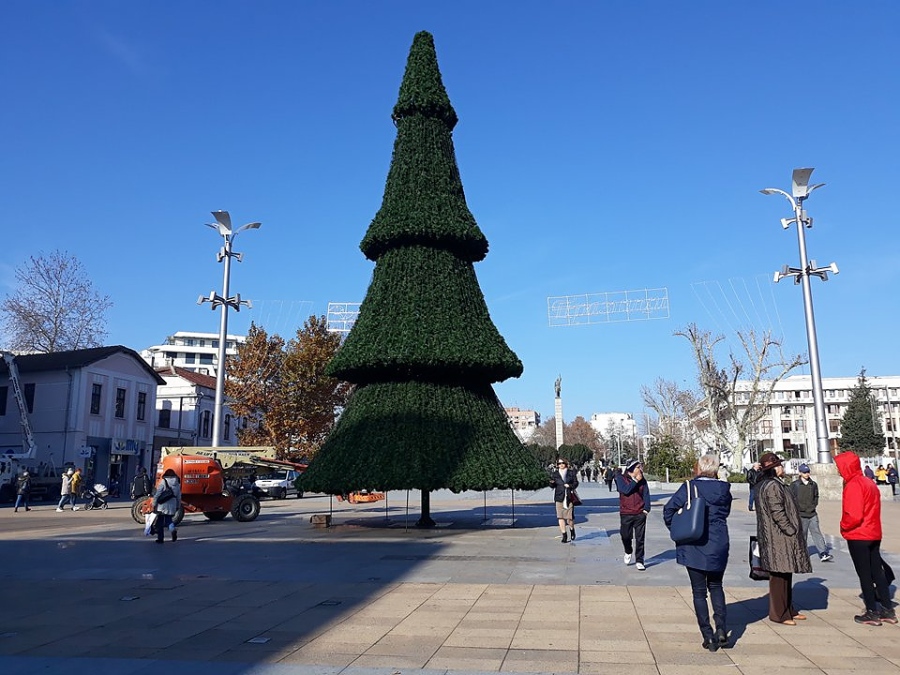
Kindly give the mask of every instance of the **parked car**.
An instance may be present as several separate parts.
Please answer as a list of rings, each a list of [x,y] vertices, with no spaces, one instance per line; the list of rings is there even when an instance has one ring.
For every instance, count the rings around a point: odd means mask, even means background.
[[[259,493],[273,498],[284,499],[291,495],[301,498],[304,494],[296,488],[295,481],[301,475],[299,471],[292,469],[276,469],[267,474],[259,476],[255,482],[255,487]]]

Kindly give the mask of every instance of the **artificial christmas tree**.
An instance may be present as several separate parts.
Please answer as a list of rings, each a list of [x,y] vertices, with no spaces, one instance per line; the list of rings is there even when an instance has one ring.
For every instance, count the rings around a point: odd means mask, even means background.
[[[359,490],[422,489],[422,525],[432,524],[427,508],[430,490],[538,489],[547,485],[547,475],[516,437],[491,385],[522,373],[523,366],[493,325],[472,265],[487,256],[488,243],[467,207],[451,138],[457,118],[443,85],[431,34],[422,31],[415,36],[392,117],[398,130],[382,203],[361,244],[361,250],[375,265],[373,277],[355,325],[328,368],[328,374],[358,385],[338,422],[302,478],[303,489],[335,494]]]

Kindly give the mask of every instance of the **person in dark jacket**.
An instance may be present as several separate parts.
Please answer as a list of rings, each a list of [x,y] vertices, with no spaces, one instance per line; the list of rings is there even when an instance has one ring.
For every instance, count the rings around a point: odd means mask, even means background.
[[[18,512],[19,507],[24,505],[26,512],[31,510],[28,505],[31,489],[31,479],[28,471],[23,471],[21,475],[18,477],[16,486],[17,496],[14,508],[14,512]]]
[[[821,562],[828,562],[833,560],[833,556],[829,552],[823,535],[820,528],[817,512],[819,497],[818,484],[811,478],[809,465],[803,463],[798,467],[799,477],[790,486],[797,500],[800,512],[803,535],[803,540],[807,545],[811,536]]]
[[[887,479],[888,483],[891,487],[892,491],[892,496],[896,496],[896,493],[899,475],[897,470],[892,464],[888,464],[887,471]]]
[[[141,497],[150,496],[152,489],[152,483],[147,473],[146,468],[140,466],[132,482],[131,491],[131,498],[136,499]]]
[[[886,623],[896,624],[898,620],[890,598],[889,587],[885,574],[880,552],[882,535],[881,512],[881,494],[875,483],[861,472],[859,456],[850,451],[845,451],[835,456],[835,463],[844,483],[842,498],[842,515],[840,523],[841,536],[847,541],[848,551],[859,579],[866,610],[862,615],[854,616],[855,622],[876,626]]]
[[[606,483],[609,492],[613,492],[613,484],[615,480],[615,471],[611,465],[605,468],[604,473],[604,482]]]
[[[746,472],[746,476],[749,489],[748,508],[749,511],[754,511],[755,486],[759,479],[760,475],[760,463],[755,461]]]
[[[560,458],[557,462],[557,468],[551,473],[550,486],[554,488],[554,500],[559,527],[562,534],[561,543],[568,543],[570,533],[573,543],[576,537],[574,526],[574,506],[570,502],[571,492],[577,488],[579,484],[576,470],[570,466],[566,459]],[[569,529],[569,534],[566,529],[567,524]]]
[[[676,561],[687,568],[692,590],[694,610],[703,640],[702,647],[714,651],[728,643],[726,604],[723,586],[723,579],[729,556],[729,536],[727,519],[731,511],[732,499],[730,484],[717,479],[718,457],[712,453],[700,456],[695,468],[696,478],[690,482],[692,490],[706,501],[706,522],[701,539],[688,543],[676,544]],[[670,499],[663,509],[663,519],[667,528],[671,528],[673,515],[687,503],[687,486],[683,484]],[[711,624],[707,593],[712,604],[715,632]]]
[[[651,508],[649,487],[643,476],[641,463],[635,459],[627,462],[624,472],[615,474],[615,481],[619,494],[620,532],[624,547],[623,562],[628,565],[636,561],[636,568],[641,571],[646,569],[644,564],[646,520]],[[632,537],[635,543],[632,547]]]
[[[761,567],[769,572],[769,621],[794,626],[798,620],[806,620],[805,616],[795,610],[792,600],[792,577],[794,573],[810,573],[812,569],[805,541],[802,537],[802,526],[799,507],[792,491],[781,479],[784,474],[781,458],[770,452],[760,456],[761,475],[756,487],[757,533]]]

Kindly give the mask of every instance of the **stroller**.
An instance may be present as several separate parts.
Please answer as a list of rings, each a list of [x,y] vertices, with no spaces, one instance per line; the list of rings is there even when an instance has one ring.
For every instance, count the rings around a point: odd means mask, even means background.
[[[83,507],[87,510],[98,509],[108,509],[108,503],[106,499],[108,495],[108,490],[105,485],[98,483],[91,488],[87,488],[83,491],[82,496],[86,501]]]

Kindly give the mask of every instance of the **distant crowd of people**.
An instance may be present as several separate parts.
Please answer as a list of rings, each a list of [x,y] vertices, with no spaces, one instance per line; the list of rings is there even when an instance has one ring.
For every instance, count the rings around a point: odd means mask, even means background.
[[[834,560],[822,533],[818,516],[819,489],[807,464],[800,464],[796,480],[787,483],[782,459],[768,451],[746,471],[750,490],[748,509],[756,512],[756,545],[750,561],[769,582],[769,621],[792,627],[807,619],[793,603],[793,575],[813,572],[807,543],[811,540],[821,563]],[[682,518],[692,499],[701,504],[695,529],[687,539],[678,539],[674,545],[677,563],[686,567],[703,648],[714,652],[730,643],[723,580],[729,557],[730,539],[727,522],[732,506],[731,486],[716,454],[702,455],[696,463],[693,478],[682,484],[663,507],[663,522],[670,530],[676,517]],[[877,485],[878,473],[865,471],[857,454],[845,450],[834,459],[844,482],[840,531],[860,582],[865,611],[853,617],[856,622],[872,626],[899,623],[888,590],[889,569],[881,558],[881,497]],[[622,468],[603,466],[600,475],[616,485],[619,499],[620,533],[624,550],[623,562],[644,572],[646,520],[651,508],[650,491],[640,460],[629,460]],[[576,541],[575,509],[580,502],[577,492],[580,472],[562,457],[549,473],[563,543]],[[897,471],[890,464],[883,472],[883,483],[897,485]]]

